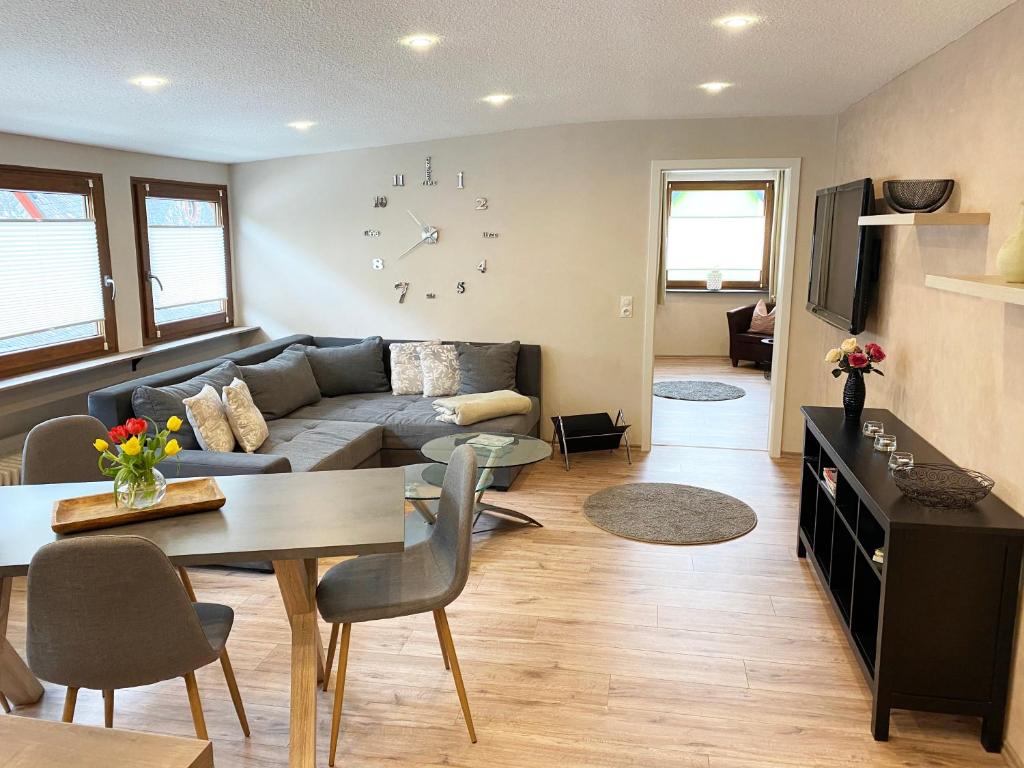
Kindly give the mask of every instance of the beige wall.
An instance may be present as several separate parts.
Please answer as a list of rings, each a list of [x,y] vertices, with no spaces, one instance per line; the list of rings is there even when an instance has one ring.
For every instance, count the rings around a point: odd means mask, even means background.
[[[270,336],[300,331],[331,335],[380,335],[397,338],[441,337],[483,341],[516,339],[544,345],[544,415],[624,408],[636,420],[641,411],[642,334],[651,164],[653,160],[803,157],[798,254],[809,250],[812,193],[832,180],[834,117],[628,122],[566,126],[236,165],[231,172],[235,234],[237,294],[241,321],[262,326]],[[442,230],[439,245],[422,247],[399,263],[395,258],[416,239],[417,231],[406,208]],[[424,155],[431,155],[438,187],[421,186]],[[634,318],[618,318],[619,296],[634,296]],[[399,307],[393,285],[399,279],[412,283],[407,302]],[[787,448],[798,450],[800,429],[795,415]],[[387,209],[371,208],[373,195],[388,195]],[[387,260],[384,272],[373,272],[369,261],[378,256]],[[487,196],[489,211],[474,211],[473,198]],[[394,173],[405,173],[405,188],[390,187]],[[466,190],[455,189],[455,173],[465,171]],[[806,264],[797,266],[797,285],[806,283]],[[488,273],[476,273],[475,264],[486,257]],[[454,284],[466,280],[467,293],[457,296]],[[368,228],[381,230],[380,239],[363,237]],[[484,229],[500,233],[498,240],[482,239]],[[425,300],[426,291],[437,292],[437,299]]]
[[[117,285],[116,314],[119,350],[124,351],[140,348],[143,342],[132,207],[129,178],[137,176],[224,184],[229,179],[226,165],[155,156],[0,133],[0,164],[102,173],[103,178],[113,274]],[[132,376],[128,362],[117,367],[85,376],[37,385],[28,393],[23,390],[0,393],[0,438],[16,433],[50,416],[84,410],[85,392]],[[147,372],[219,353],[235,345],[230,341],[223,344],[209,344],[191,353],[179,352],[148,360],[143,367]]]
[[[884,235],[879,302],[862,339],[881,342],[891,357],[884,363],[885,378],[869,377],[867,406],[890,409],[959,464],[981,470],[996,479],[996,493],[1013,507],[1024,510],[1024,479],[1020,472],[1024,425],[1024,308],[924,288],[925,273],[995,273],[995,253],[1016,225],[1020,201],[1024,198],[1024,63],[1024,3],[1017,3],[845,112],[839,120],[836,177],[839,182],[871,175],[878,185],[887,178],[951,177],[959,182],[951,209],[992,212],[990,227],[936,228],[895,228]],[[832,380],[824,363],[815,362],[810,368],[791,370],[791,378],[799,376],[817,384],[811,402],[839,404],[842,382]],[[1008,738],[1018,753],[1024,753],[1024,672],[1019,651]],[[817,357],[844,335],[819,322],[811,335],[799,338]]]
[[[726,316],[728,310],[755,303],[760,299],[767,299],[767,294],[715,292],[703,293],[669,292],[666,297],[666,302],[656,308],[654,349],[656,356],[728,356],[729,340]]]

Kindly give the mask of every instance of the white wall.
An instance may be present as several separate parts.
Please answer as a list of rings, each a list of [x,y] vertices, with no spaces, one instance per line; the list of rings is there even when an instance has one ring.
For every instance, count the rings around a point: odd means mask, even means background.
[[[655,317],[655,332],[654,347],[656,356],[728,356],[729,339],[726,315],[727,310],[756,303],[760,299],[767,299],[767,293],[691,292],[668,292],[665,304],[657,306]]]
[[[113,275],[117,285],[116,314],[119,350],[124,351],[141,348],[143,339],[132,204],[129,178],[133,176],[223,184],[229,179],[227,165],[170,158],[0,133],[0,164],[99,173],[103,178]],[[41,420],[63,413],[84,412],[85,392],[131,377],[129,363],[119,367],[68,380],[38,384],[28,393],[22,390],[0,394],[0,438],[22,431]],[[217,354],[235,346],[233,340],[219,345],[211,343],[192,353],[177,353],[146,361],[146,372]]]
[[[564,126],[244,164],[231,167],[238,309],[242,323],[262,326],[271,337],[299,331],[323,334],[497,341],[514,339],[543,345],[544,415],[624,408],[629,415],[641,413],[642,329],[651,161],[671,158],[802,157],[803,169],[798,254],[809,250],[814,190],[831,182],[835,121],[830,117],[625,122]],[[423,246],[400,263],[395,259],[418,235],[407,208],[442,231],[438,246]],[[801,432],[794,399],[785,448],[797,451]],[[431,154],[438,187],[422,187],[423,158]],[[634,296],[634,318],[618,318],[619,296]],[[399,307],[393,285],[399,279],[412,283],[408,300]],[[369,261],[378,255],[388,262],[385,271],[373,272]],[[371,208],[374,194],[390,197],[387,209]],[[489,211],[474,211],[474,197],[487,196]],[[390,187],[394,173],[405,173],[405,188]],[[455,189],[455,173],[466,173],[466,190]],[[489,272],[477,274],[475,264],[486,257]],[[806,265],[797,265],[797,281],[806,282]],[[483,240],[484,229],[501,233],[498,240]],[[368,228],[382,230],[380,239],[362,236]],[[454,284],[466,280],[467,293],[457,296]],[[424,299],[427,291],[437,292],[436,300]]]

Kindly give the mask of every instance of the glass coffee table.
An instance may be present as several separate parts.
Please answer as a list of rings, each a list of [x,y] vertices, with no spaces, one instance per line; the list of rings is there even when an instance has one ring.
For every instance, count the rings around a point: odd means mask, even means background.
[[[543,527],[539,521],[519,511],[483,502],[483,494],[493,481],[493,471],[499,468],[520,467],[550,458],[552,446],[547,442],[534,437],[522,435],[495,435],[469,432],[453,434],[431,440],[422,446],[421,451],[425,457],[441,465],[447,464],[454,450],[464,444],[470,444],[476,454],[480,476],[477,483],[475,524],[482,514],[496,515],[517,520],[526,524]],[[503,445],[483,445],[474,443],[479,439],[491,440],[498,442],[510,441]],[[433,479],[439,470],[422,470]],[[439,466],[442,483],[444,468]]]

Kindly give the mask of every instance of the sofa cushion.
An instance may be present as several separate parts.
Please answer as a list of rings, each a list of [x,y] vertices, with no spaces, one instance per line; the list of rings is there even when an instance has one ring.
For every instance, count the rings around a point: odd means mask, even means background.
[[[332,421],[322,421],[300,418],[285,418],[268,423],[270,435],[256,453],[282,456],[288,459],[294,472],[325,470],[353,469],[381,450],[382,427],[373,424]]]
[[[456,348],[460,381],[458,394],[482,393],[503,390],[516,390],[516,374],[520,341],[514,341],[509,343],[480,345],[458,342]]]
[[[479,431],[522,434],[530,434],[539,421],[540,412],[539,399],[531,397],[533,407],[529,414],[500,417],[464,427],[437,421],[435,412],[432,407],[433,399],[417,395],[397,396],[387,393],[368,393],[323,399],[317,404],[305,407],[292,414],[293,418],[315,420],[325,423],[333,421],[375,423],[383,426],[383,448],[387,450],[404,449],[418,450],[426,441],[456,432]]]
[[[324,347],[306,346],[305,351],[321,393],[325,396],[331,397],[356,393],[389,391],[390,385],[384,363],[384,345],[380,336],[367,338],[357,344],[346,346]]]
[[[196,395],[209,383],[218,393],[235,378],[239,375],[239,368],[232,362],[224,362],[201,374],[185,381],[167,386],[158,387],[142,386],[136,387],[132,395],[132,407],[136,416],[149,419],[162,427],[171,416],[185,417],[184,399]],[[191,424],[186,419],[175,436],[183,449],[196,449],[200,447]]]
[[[272,359],[253,365],[240,366],[241,378],[245,382],[256,405],[267,420],[282,418],[299,408],[316,402],[321,398],[320,391],[302,345],[294,344]]]

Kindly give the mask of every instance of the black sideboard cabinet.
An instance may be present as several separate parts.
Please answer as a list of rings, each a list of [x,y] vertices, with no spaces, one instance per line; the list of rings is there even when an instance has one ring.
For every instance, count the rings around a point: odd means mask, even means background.
[[[999,751],[1002,745],[1024,535],[1024,519],[994,495],[963,511],[926,508],[903,496],[887,470],[888,454],[873,451],[873,441],[861,434],[861,421],[845,419],[842,408],[804,407],[805,428],[797,548],[799,557],[807,557],[837,613],[873,694],[872,731],[875,740],[888,739],[890,710],[896,708],[981,716],[981,743],[990,753]],[[898,450],[912,452],[917,463],[952,463],[887,410],[867,409],[861,418],[882,421],[886,432],[897,436]],[[839,476],[834,498],[823,480],[822,469],[836,467]],[[884,565],[873,562],[872,556],[877,548],[885,547]]]

